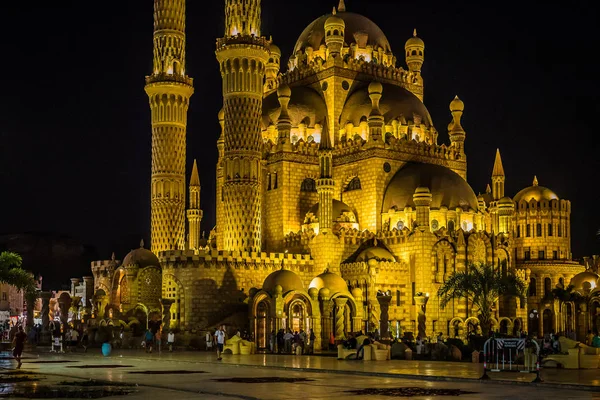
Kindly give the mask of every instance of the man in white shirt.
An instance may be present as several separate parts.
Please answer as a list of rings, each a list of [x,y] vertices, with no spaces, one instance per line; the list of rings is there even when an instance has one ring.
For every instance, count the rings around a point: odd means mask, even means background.
[[[216,331],[214,337],[217,347],[217,360],[222,360],[221,354],[223,351],[224,346],[226,338],[226,334],[225,331],[224,326],[220,326]]]
[[[172,352],[175,339],[175,335],[173,331],[171,330],[170,330],[167,337],[167,342],[169,347],[169,351]]]

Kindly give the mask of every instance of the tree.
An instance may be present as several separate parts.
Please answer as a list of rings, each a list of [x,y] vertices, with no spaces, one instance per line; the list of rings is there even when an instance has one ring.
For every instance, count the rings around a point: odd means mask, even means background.
[[[469,263],[464,271],[458,272],[453,272],[442,286],[438,289],[438,295],[440,299],[440,307],[444,308],[454,299],[469,298],[475,306],[479,307],[479,319],[483,334],[487,335],[491,327],[492,308],[502,296],[517,297],[525,302],[527,285],[517,276],[512,272],[508,271],[504,274],[492,264],[478,263]]]
[[[558,300],[561,305],[565,303],[570,302],[578,303],[585,300],[584,296],[573,290],[574,286],[570,284],[567,288],[561,287],[557,287],[553,289],[549,293],[544,296],[543,301],[549,301]]]
[[[24,292],[26,298],[30,298],[36,293],[37,289],[36,282],[33,274],[21,268],[22,262],[21,256],[17,253],[5,251],[5,252],[0,253],[0,282],[15,286],[19,290]]]

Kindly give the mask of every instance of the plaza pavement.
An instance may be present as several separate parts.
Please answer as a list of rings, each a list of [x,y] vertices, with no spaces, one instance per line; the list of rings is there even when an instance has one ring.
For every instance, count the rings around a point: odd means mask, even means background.
[[[463,362],[420,361],[391,360],[385,361],[371,361],[339,360],[331,356],[307,356],[262,354],[248,355],[223,355],[223,361],[217,361],[215,352],[177,350],[173,352],[146,353],[142,350],[114,349],[111,358],[135,359],[145,361],[151,360],[160,362],[179,363],[222,364],[257,368],[283,370],[378,377],[385,378],[402,378],[435,381],[479,381],[483,371],[483,364]],[[542,368],[540,375],[544,382],[537,384],[531,384],[535,374],[515,373],[488,373],[492,381],[506,383],[536,385],[545,387],[568,388],[596,391],[600,391],[600,369],[589,369],[573,370],[550,368]],[[61,355],[68,358],[72,355],[84,355],[90,357],[104,358],[99,349],[90,349],[88,353],[75,352]],[[37,353],[43,355],[47,351],[42,348]]]
[[[115,383],[134,383],[137,392],[124,396],[110,397],[114,399],[144,400],[170,397],[185,400],[190,399],[255,400],[300,399],[323,400],[344,399],[389,400],[390,396],[354,395],[347,390],[370,388],[399,388],[414,387],[430,389],[459,389],[473,393],[459,395],[466,399],[542,399],[546,398],[575,399],[600,399],[600,388],[597,382],[585,382],[584,386],[573,387],[576,376],[569,373],[572,379],[559,385],[551,382],[533,385],[520,383],[507,385],[496,381],[481,382],[476,379],[479,374],[474,366],[466,363],[453,363],[410,361],[361,362],[337,361],[334,357],[271,355],[238,356],[226,355],[220,363],[213,353],[184,351],[147,354],[138,350],[115,350],[110,357],[103,357],[98,349],[90,349],[88,353],[51,354],[42,351],[27,353],[21,370],[39,374],[49,384],[65,378],[85,380],[92,379]],[[266,378],[270,377],[310,379],[306,382],[246,383],[216,381],[227,378]],[[3,360],[0,367],[6,371],[14,367],[14,360]],[[164,374],[140,374],[145,371],[156,371]],[[412,399],[429,399],[433,396],[419,396]],[[450,381],[437,381],[436,376],[444,377]],[[588,375],[577,375],[581,379],[588,379]],[[451,398],[444,396],[435,396],[437,398]],[[196,372],[188,375],[182,372]]]

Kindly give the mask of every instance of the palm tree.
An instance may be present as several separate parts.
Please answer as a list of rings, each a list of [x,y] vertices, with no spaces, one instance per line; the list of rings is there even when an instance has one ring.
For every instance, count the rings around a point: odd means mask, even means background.
[[[438,289],[438,295],[440,299],[440,307],[445,308],[453,299],[470,298],[473,304],[479,308],[479,319],[483,334],[487,335],[491,327],[492,308],[502,296],[517,297],[525,302],[527,285],[518,277],[513,272],[501,273],[493,264],[477,263],[469,263],[464,271],[458,272],[453,272],[442,286]]]
[[[558,300],[561,305],[567,302],[573,302],[578,303],[584,300],[584,296],[577,292],[573,290],[574,286],[570,284],[567,288],[561,287],[556,287],[544,296],[543,301],[549,301]]]
[[[33,274],[21,268],[22,262],[21,256],[17,253],[5,251],[5,252],[0,253],[0,282],[15,286],[18,290],[22,290],[27,298],[33,296],[36,292],[37,289],[35,280]]]

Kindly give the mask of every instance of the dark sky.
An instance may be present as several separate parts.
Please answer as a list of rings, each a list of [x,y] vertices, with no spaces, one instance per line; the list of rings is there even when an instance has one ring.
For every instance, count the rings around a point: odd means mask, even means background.
[[[34,231],[57,232],[97,247],[99,258],[109,258],[113,249],[120,258],[143,238],[149,241],[150,113],[143,85],[152,63],[152,1],[107,0],[100,2],[63,1],[34,5],[30,2],[7,2],[3,7],[4,36],[0,68],[3,78],[0,119],[0,175],[2,207],[0,231],[5,233]],[[598,175],[600,171],[596,123],[600,109],[597,78],[598,14],[593,1],[574,1],[540,6],[531,1],[477,2],[452,1],[347,0],[347,9],[368,16],[382,28],[403,65],[403,45],[416,27],[427,48],[424,69],[425,101],[443,141],[447,143],[448,104],[457,93],[465,103],[463,123],[467,133],[468,180],[476,192],[483,191],[491,173],[495,150],[500,147],[507,177],[506,192],[512,196],[538,176],[539,182],[572,202],[572,247],[575,258],[600,251],[595,233],[600,226]],[[222,104],[220,78],[214,55],[215,38],[223,33],[223,1],[188,1],[188,73],[196,80],[188,127],[188,172],[197,157],[202,181],[203,230],[209,231],[214,224],[216,141],[219,131],[216,115]],[[312,20],[330,11],[337,1],[310,0],[288,1],[263,0],[263,32],[282,48],[286,62],[297,37]],[[64,279],[90,272],[87,263],[78,271],[62,271]]]

